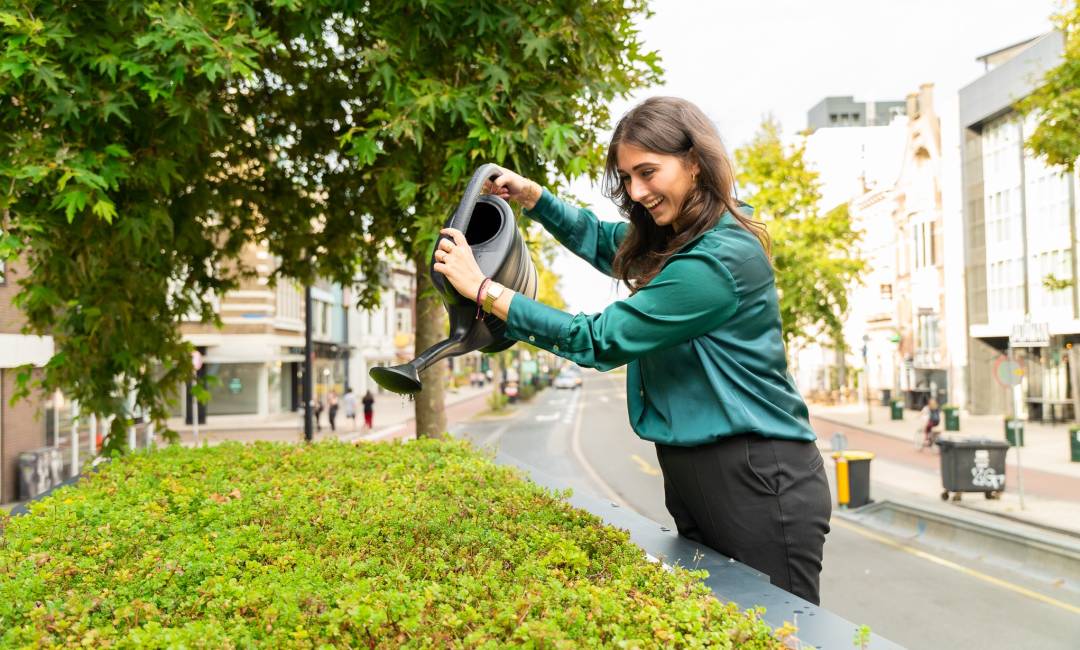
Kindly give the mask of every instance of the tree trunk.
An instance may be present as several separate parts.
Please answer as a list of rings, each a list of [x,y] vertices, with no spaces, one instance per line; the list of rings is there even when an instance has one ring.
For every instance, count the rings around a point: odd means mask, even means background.
[[[429,260],[426,255],[419,255],[415,258],[416,276],[416,325],[414,354],[418,354],[447,337],[446,312],[433,287],[429,274]],[[443,360],[434,364],[419,375],[424,389],[415,395],[416,438],[442,438],[447,430],[445,406],[445,391],[447,362]]]

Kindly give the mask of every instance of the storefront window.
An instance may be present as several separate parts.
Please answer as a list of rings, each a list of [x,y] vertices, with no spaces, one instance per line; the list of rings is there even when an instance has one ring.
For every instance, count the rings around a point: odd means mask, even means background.
[[[262,364],[207,364],[207,374],[216,376],[219,380],[217,385],[210,388],[211,398],[205,407],[207,415],[258,414],[259,377]]]

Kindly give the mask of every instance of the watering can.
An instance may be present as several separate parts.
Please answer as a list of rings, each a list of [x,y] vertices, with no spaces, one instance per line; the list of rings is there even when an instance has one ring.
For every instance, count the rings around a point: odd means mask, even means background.
[[[492,164],[484,164],[475,171],[457,208],[444,225],[463,232],[482,273],[509,288],[530,298],[535,298],[538,286],[537,273],[524,240],[518,228],[511,207],[502,199],[493,195],[481,193],[485,182],[499,176],[499,168]],[[433,250],[429,271],[435,289],[439,292],[449,315],[449,337],[425,350],[410,362],[396,366],[371,368],[369,375],[381,387],[399,394],[412,394],[423,390],[419,374],[428,367],[444,358],[478,350],[489,353],[505,350],[516,342],[505,336],[505,323],[490,313],[476,319],[477,306],[473,299],[462,296],[443,275],[432,268],[435,262]]]

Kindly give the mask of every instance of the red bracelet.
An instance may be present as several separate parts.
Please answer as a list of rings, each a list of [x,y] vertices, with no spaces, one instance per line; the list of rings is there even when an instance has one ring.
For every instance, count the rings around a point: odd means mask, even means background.
[[[482,301],[485,294],[487,285],[491,282],[491,278],[485,278],[482,282],[478,290],[476,299],[477,307],[476,319],[478,320],[483,317],[482,307]]]

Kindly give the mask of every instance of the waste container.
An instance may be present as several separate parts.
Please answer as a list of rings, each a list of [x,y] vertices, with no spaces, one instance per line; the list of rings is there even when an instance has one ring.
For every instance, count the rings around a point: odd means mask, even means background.
[[[1024,446],[1024,425],[1022,420],[1011,418],[1006,418],[1005,423],[1005,430],[1006,438],[1010,446]]]
[[[1080,462],[1080,427],[1074,427],[1069,430],[1070,436],[1070,457],[1072,462]]]
[[[904,402],[901,400],[891,400],[891,420],[903,420],[903,416]]]
[[[959,431],[960,427],[959,409],[957,406],[949,405],[945,405],[942,409],[944,414],[945,424],[945,431]]]
[[[960,501],[962,492],[982,492],[987,499],[998,498],[1005,487],[1005,456],[1010,445],[1004,441],[979,438],[940,437],[937,443],[940,449],[940,464],[943,487],[942,500],[948,500],[952,496],[953,501]]]
[[[26,451],[20,453],[17,460],[18,474],[18,499],[23,500],[33,499],[60,484],[63,480],[62,474],[63,462],[60,449],[53,447],[44,447]]]
[[[891,389],[881,389],[880,404],[883,405],[891,404]]]
[[[871,452],[851,450],[834,452],[832,456],[836,463],[837,502],[840,507],[847,508],[856,508],[870,503],[870,462],[875,455]]]

